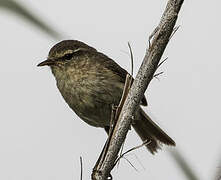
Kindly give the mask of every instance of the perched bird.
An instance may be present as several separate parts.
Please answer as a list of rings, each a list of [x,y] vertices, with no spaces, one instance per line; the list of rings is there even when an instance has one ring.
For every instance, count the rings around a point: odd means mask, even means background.
[[[82,42],[75,40],[65,40],[56,44],[50,51],[47,60],[42,62],[37,66],[43,66],[47,65],[51,67],[52,72],[55,77],[59,91],[71,109],[85,122],[92,126],[105,128],[104,129],[108,132],[110,124],[112,105],[118,105],[122,94],[127,73],[127,71],[120,67],[116,62],[94,48]],[[132,126],[143,141],[147,140],[149,142],[146,146],[149,151],[153,154],[159,149],[161,144],[171,145],[174,146],[175,142],[157,125],[150,118],[139,106],[136,111],[135,118]],[[147,105],[145,96],[140,103],[140,105]]]

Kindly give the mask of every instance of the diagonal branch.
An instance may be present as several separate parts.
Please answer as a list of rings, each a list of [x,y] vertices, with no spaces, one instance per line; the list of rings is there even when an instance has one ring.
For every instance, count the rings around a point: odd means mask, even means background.
[[[119,118],[113,131],[113,134],[111,138],[110,143],[108,147],[106,155],[98,171],[94,174],[93,178],[96,180],[106,180],[114,166],[115,161],[117,157],[123,142],[124,142],[127,133],[130,127],[131,121],[134,116],[136,109],[140,102],[143,97],[144,93],[153,77],[163,53],[168,43],[174,28],[178,15],[180,9],[182,5],[184,0],[169,0],[166,7],[156,31],[153,35],[153,39],[146,53],[142,64],[134,81],[126,99],[121,112]]]

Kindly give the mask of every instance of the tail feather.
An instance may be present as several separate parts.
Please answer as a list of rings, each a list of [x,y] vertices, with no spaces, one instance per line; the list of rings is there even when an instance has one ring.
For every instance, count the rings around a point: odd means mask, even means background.
[[[148,141],[146,146],[151,153],[154,154],[160,147],[161,143],[168,145],[175,146],[175,142],[156,124],[152,121],[150,117],[141,109],[140,110],[140,117],[141,119],[135,121],[133,125],[133,127],[142,140],[143,141],[147,140]]]

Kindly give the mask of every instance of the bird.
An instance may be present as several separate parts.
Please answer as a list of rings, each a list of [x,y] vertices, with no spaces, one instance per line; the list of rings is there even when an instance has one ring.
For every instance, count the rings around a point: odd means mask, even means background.
[[[109,134],[112,107],[119,104],[123,91],[126,78],[128,72],[109,57],[83,42],[76,40],[64,40],[54,45],[50,50],[47,59],[37,65],[38,66],[49,66],[55,78],[57,86],[62,96],[68,105],[83,121],[92,126],[103,128]],[[154,154],[161,148],[162,144],[173,146],[175,146],[174,140],[167,135],[144,111],[141,106],[147,106],[147,101],[144,95],[140,103],[140,104],[135,113],[135,117],[133,121],[132,126],[143,142],[149,142],[145,145],[150,152]]]

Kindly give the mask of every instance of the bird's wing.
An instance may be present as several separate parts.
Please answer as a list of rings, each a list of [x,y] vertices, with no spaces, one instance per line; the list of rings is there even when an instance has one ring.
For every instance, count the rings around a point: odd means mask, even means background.
[[[111,70],[113,72],[120,77],[120,81],[123,83],[125,83],[126,79],[126,76],[128,73],[126,70],[121,67],[113,60],[105,55],[101,53],[98,54],[101,56],[105,56],[105,58],[99,58],[97,59],[104,61],[102,62],[106,68]],[[144,96],[141,101],[141,105],[146,106],[147,106],[147,101],[145,97],[146,96]]]

